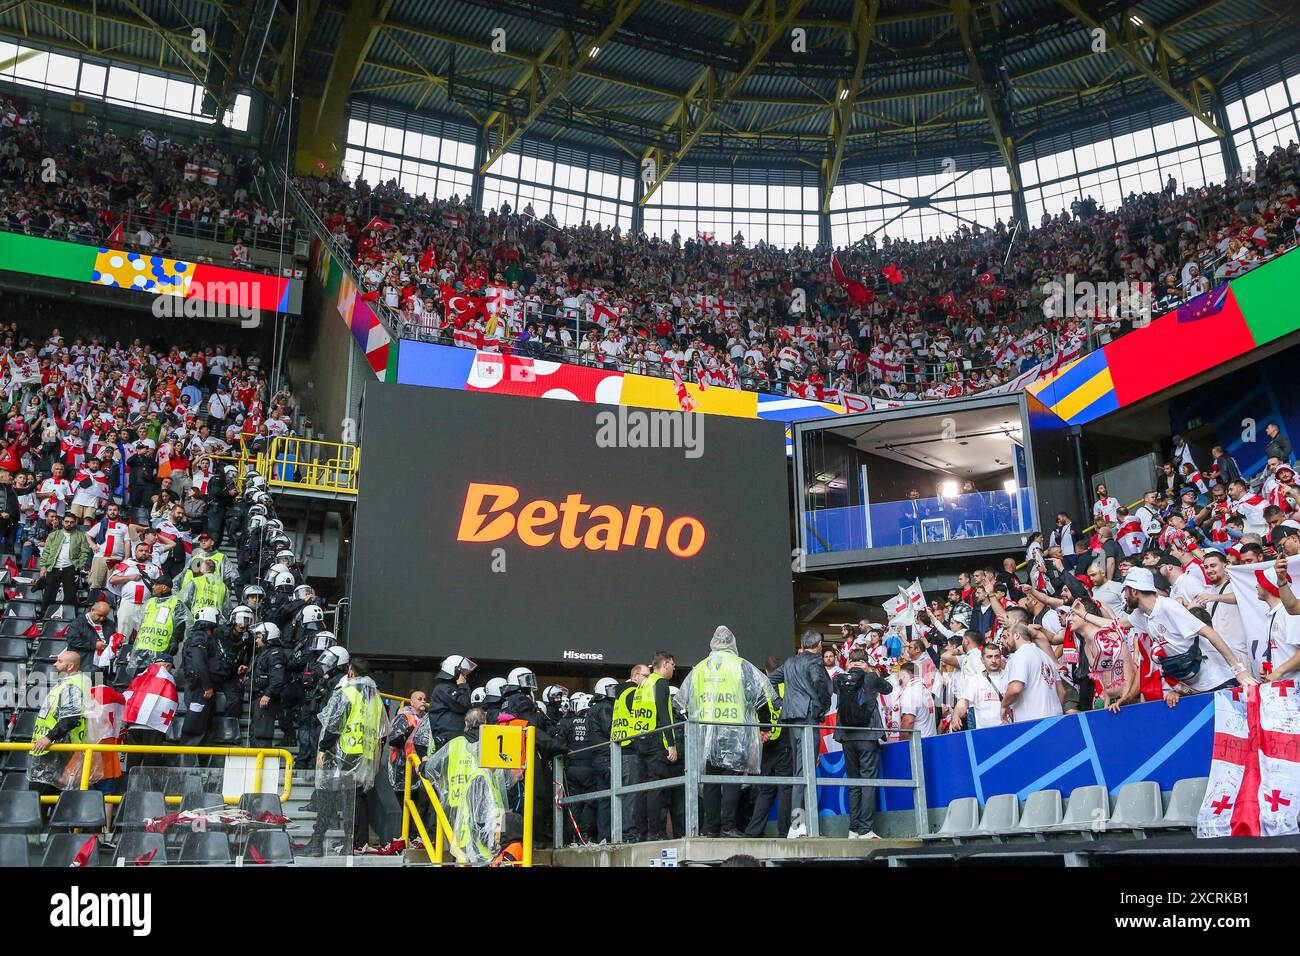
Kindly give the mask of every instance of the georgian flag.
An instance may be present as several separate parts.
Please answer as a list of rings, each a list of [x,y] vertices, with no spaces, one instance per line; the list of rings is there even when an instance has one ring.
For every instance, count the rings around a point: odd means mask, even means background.
[[[193,182],[197,181],[200,173],[200,168],[197,163],[187,162],[184,166],[183,179],[188,182]]]
[[[203,184],[211,186],[217,186],[220,176],[219,172],[215,167],[201,167],[200,174],[200,178]]]
[[[1294,835],[1298,832],[1296,811],[1300,810],[1300,764],[1294,757],[1300,750],[1300,703],[1295,682],[1286,680],[1216,692],[1215,697],[1215,724],[1210,775],[1197,823],[1197,837]]]
[[[133,401],[143,401],[148,389],[148,383],[146,379],[136,376],[129,376],[122,381],[118,388],[118,396],[129,403]]]
[[[441,218],[444,226],[447,227],[457,229],[461,228],[463,224],[463,217],[459,214],[444,213]]]
[[[172,723],[177,707],[177,690],[173,675],[165,669],[163,663],[154,663],[134,679],[125,693],[125,709],[123,715],[124,726],[144,726],[165,734]]]
[[[610,323],[617,321],[618,315],[615,310],[606,305],[599,303],[593,303],[592,320],[602,327],[602,329],[607,329]]]
[[[680,407],[683,412],[691,412],[695,410],[696,404],[687,387],[683,378],[675,363],[671,368],[675,391]]]

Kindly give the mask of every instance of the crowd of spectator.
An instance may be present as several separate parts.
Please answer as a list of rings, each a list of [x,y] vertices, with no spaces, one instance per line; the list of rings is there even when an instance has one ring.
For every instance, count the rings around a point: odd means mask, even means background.
[[[1072,212],[1044,216],[1037,228],[1011,230],[999,219],[991,230],[962,224],[951,236],[916,242],[869,236],[835,255],[847,276],[865,282],[870,301],[855,306],[833,274],[830,249],[747,244],[740,233],[724,244],[707,237],[647,236],[596,223],[561,228],[552,215],[538,216],[532,207],[479,211],[466,199],[411,198],[394,179],[373,187],[363,179],[301,177],[296,184],[363,277],[364,297],[391,310],[409,336],[648,373],[834,400],[845,391],[897,400],[952,397],[1002,385],[1043,364],[1065,360],[1140,323],[1218,282],[1292,247],[1296,241],[1297,165],[1300,148],[1294,143],[1259,157],[1252,174],[1229,183],[1180,191],[1172,179],[1160,193],[1130,194],[1118,210],[1101,210],[1091,196],[1075,200]],[[1070,275],[1079,283],[1114,283],[1119,295],[1058,309],[1046,288]]]
[[[35,105],[0,98],[0,190],[5,229],[36,236],[92,243],[106,243],[142,253],[177,255],[174,238],[199,237],[232,244],[227,263],[238,268],[251,266],[250,244],[274,245],[295,226],[292,219],[260,202],[257,182],[265,182],[262,159],[226,151],[207,138],[183,144],[144,128],[120,134],[91,118],[66,142],[55,142]]]

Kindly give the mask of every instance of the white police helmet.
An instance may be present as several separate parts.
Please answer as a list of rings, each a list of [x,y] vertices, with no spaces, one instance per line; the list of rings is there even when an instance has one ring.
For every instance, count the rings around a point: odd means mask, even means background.
[[[569,699],[568,704],[569,712],[575,715],[579,715],[587,711],[592,701],[592,696],[582,692],[575,692]]]
[[[218,612],[216,607],[210,606],[205,606],[197,609],[195,613],[195,623],[206,623],[214,625],[218,622]]]
[[[281,635],[280,628],[272,622],[264,622],[256,625],[253,629],[253,634],[257,637],[264,637],[267,645],[275,645],[279,643]]]
[[[476,663],[462,655],[451,655],[443,660],[440,669],[440,675],[454,679],[459,673],[470,674],[477,667]]]
[[[302,623],[306,624],[319,623],[323,622],[324,618],[324,610],[319,605],[309,604],[302,609]]]
[[[472,689],[470,697],[470,702],[472,706],[480,706],[484,703],[486,696],[486,690],[484,686]]]
[[[494,698],[498,700],[504,696],[504,691],[506,684],[505,678],[496,677],[488,680],[484,688],[486,696]]]
[[[231,613],[231,620],[232,624],[250,626],[254,623],[255,617],[254,611],[246,605],[242,604],[235,607]]]
[[[336,645],[327,649],[322,655],[320,659],[322,666],[327,670],[332,671],[336,669],[346,667],[350,661],[350,655],[346,648]]]
[[[537,684],[535,673],[528,668],[520,666],[512,669],[506,679],[507,686],[511,686],[522,689],[536,690]]]
[[[614,678],[610,677],[606,677],[597,681],[594,691],[594,696],[598,698],[603,697],[610,698],[614,697],[619,682]]]
[[[312,650],[320,652],[331,648],[336,644],[337,640],[333,632],[326,630],[322,630],[314,633],[313,638]]]
[[[294,598],[298,600],[308,600],[315,595],[314,588],[308,584],[300,584],[294,590]]]

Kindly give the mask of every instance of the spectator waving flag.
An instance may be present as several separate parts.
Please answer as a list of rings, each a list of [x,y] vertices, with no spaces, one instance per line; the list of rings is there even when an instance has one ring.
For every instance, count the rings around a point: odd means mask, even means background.
[[[133,680],[125,693],[125,709],[122,722],[126,726],[143,726],[165,734],[171,726],[177,707],[177,691],[173,674],[161,663],[154,663]]]
[[[858,280],[853,280],[848,278],[838,260],[837,256],[832,255],[831,263],[832,269],[832,274],[836,281],[847,293],[851,302],[859,306],[869,304],[874,296],[864,283]]]
[[[450,228],[459,229],[463,224],[463,219],[460,214],[448,213],[444,213],[441,218],[444,226]]]
[[[690,394],[685,382],[675,363],[672,367],[672,375],[676,393],[680,408],[684,412],[690,412],[695,410],[696,404],[693,398]]]
[[[487,299],[483,297],[468,296],[457,292],[450,286],[444,285],[441,290],[447,316],[458,326],[462,326],[477,316],[487,317]]]

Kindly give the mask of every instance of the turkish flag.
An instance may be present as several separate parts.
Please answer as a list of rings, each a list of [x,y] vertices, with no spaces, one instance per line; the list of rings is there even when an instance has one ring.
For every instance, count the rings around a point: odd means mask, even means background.
[[[881,270],[882,273],[891,284],[898,284],[904,281],[905,277],[895,264],[889,264]]]
[[[847,293],[851,302],[859,306],[869,304],[874,298],[874,293],[865,286],[861,281],[849,279],[838,262],[837,256],[833,255],[831,261],[832,273],[837,282]]]
[[[388,230],[393,228],[392,224],[388,223],[378,216],[376,216],[363,228],[363,232],[378,231]]]
[[[468,296],[455,291],[451,286],[443,285],[442,294],[446,314],[458,325],[462,325],[479,315],[487,319],[487,298]]]

